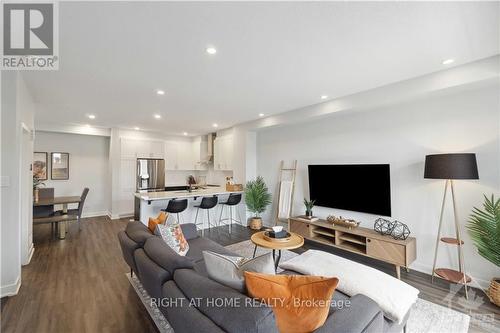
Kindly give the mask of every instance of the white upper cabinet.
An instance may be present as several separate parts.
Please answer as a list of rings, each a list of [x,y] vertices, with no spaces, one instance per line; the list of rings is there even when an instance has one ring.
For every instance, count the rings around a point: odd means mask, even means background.
[[[194,170],[208,170],[207,160],[208,142],[205,137],[198,137],[190,141],[183,139],[171,139],[167,141],[151,140],[144,140],[121,138],[121,159],[152,158],[158,158],[165,159],[165,170],[183,170],[187,171]],[[232,170],[233,148],[232,135],[217,137],[214,142],[214,170]]]
[[[168,141],[166,142],[165,143],[165,162],[166,170],[179,170],[178,157],[178,149],[177,142],[173,141]]]
[[[233,143],[232,136],[226,135],[227,136],[217,137],[214,142],[214,170],[232,170],[233,150]]]
[[[180,170],[194,170],[195,168],[195,164],[193,152],[192,147],[192,143],[187,141],[178,141],[177,143],[176,141],[177,147],[177,151],[178,165]]]
[[[137,152],[139,149],[139,142],[136,140],[122,138],[121,141],[121,157],[122,159],[127,158],[131,158],[135,159],[137,156]]]
[[[151,141],[150,144],[150,157],[153,158],[161,158],[163,159],[165,157],[164,152],[164,142],[162,141]]]
[[[195,138],[192,143],[192,150],[194,166],[194,170],[206,170],[208,169],[207,160],[207,154],[208,142],[205,138],[204,141],[201,137],[199,138]]]
[[[131,139],[125,138],[121,138],[121,159],[136,158],[164,158],[164,141],[143,140]]]

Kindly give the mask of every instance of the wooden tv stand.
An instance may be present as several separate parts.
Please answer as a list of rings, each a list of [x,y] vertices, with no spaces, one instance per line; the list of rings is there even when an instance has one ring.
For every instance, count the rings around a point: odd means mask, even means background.
[[[329,222],[321,219],[314,222],[299,218],[290,218],[288,229],[292,232],[296,233],[302,236],[306,239],[361,255],[368,257],[377,259],[395,265],[397,278],[400,279],[400,266],[408,268],[411,263],[416,259],[416,239],[410,236],[405,240],[396,240],[390,236],[381,235],[373,230],[368,228],[359,227],[350,229],[345,227],[336,226]]]

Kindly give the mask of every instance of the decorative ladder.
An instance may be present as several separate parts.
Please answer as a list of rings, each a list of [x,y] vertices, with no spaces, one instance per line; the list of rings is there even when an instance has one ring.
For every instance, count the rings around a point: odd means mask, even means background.
[[[290,168],[285,168],[284,160],[281,160],[280,165],[279,173],[278,192],[278,197],[276,207],[275,225],[278,225],[279,223],[286,224],[285,229],[288,225],[288,221],[291,216],[293,204],[294,194],[295,183],[297,167],[297,160],[293,160],[293,166]],[[291,190],[291,196],[289,210],[287,220],[285,221],[279,218],[280,207],[280,199],[282,194],[281,191],[281,186],[282,182],[287,179],[282,178],[286,175],[289,175],[290,179],[292,183]]]

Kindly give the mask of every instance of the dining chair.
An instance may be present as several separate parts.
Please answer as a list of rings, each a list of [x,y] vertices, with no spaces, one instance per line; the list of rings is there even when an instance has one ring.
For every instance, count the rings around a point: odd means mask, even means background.
[[[33,218],[37,218],[48,217],[53,216],[55,212],[54,209],[54,205],[46,205],[42,206],[34,206],[33,209]],[[39,200],[50,199],[54,198],[54,188],[39,188]],[[54,234],[54,229],[55,225],[52,221],[51,224],[51,232],[53,236]]]
[[[77,208],[75,209],[68,209],[67,214],[64,214],[60,209],[57,213],[57,214],[62,215],[67,215],[67,221],[76,220],[78,224],[79,230],[81,230],[81,218],[83,211],[85,201],[89,191],[89,188],[84,188],[84,189],[80,198],[80,201]]]

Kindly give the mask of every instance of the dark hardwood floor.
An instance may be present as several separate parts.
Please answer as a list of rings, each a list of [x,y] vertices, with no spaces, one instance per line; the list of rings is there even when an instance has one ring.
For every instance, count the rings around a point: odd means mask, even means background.
[[[111,220],[105,217],[83,219],[81,232],[74,223],[64,241],[50,239],[50,225],[35,226],[34,231],[35,252],[30,264],[22,268],[22,285],[18,295],[1,299],[1,332],[158,332],[135,292],[125,276],[128,267],[123,260],[116,234],[124,228],[129,219]],[[449,303],[452,308],[470,314],[472,318],[470,332],[493,332],[499,329],[500,312],[498,308],[490,303],[481,291],[476,291],[476,295],[468,303],[459,295],[450,298]],[[402,279],[421,290],[420,297],[438,304],[448,305],[447,297],[450,291],[449,285],[442,280],[430,285],[430,276],[418,272],[402,272]],[[214,228],[209,232],[204,235],[223,245],[227,245],[249,239],[252,230],[234,225],[230,235],[226,227]],[[307,242],[301,251],[311,248],[321,249],[351,258],[394,275],[392,267],[377,261]]]

